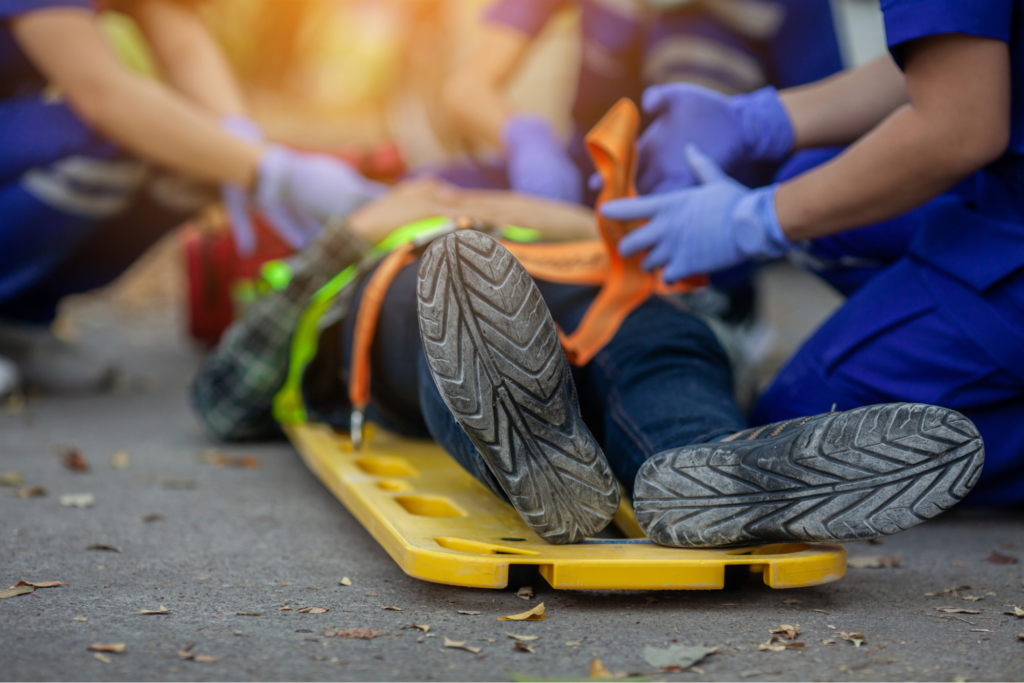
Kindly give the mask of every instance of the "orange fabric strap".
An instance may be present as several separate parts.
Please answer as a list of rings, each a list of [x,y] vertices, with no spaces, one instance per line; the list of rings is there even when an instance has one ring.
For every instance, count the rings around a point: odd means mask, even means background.
[[[350,366],[349,393],[350,402],[354,409],[363,411],[370,402],[371,368],[370,353],[376,327],[384,298],[394,279],[403,268],[415,260],[413,243],[408,243],[399,247],[385,257],[374,272],[363,291],[362,299],[357,311],[353,335],[353,345]]]

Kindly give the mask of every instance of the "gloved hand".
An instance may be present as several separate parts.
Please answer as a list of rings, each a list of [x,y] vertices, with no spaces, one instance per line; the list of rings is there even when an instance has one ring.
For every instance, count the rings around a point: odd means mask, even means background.
[[[346,216],[364,204],[382,195],[387,190],[386,186],[367,179],[347,164],[331,156],[300,152],[280,146],[273,145],[266,148],[260,160],[255,193],[255,203],[267,216],[289,245],[297,249],[307,246],[319,233],[330,218],[337,216]]]
[[[222,202],[228,216],[237,252],[244,257],[254,253],[256,238],[249,210],[249,193],[239,185],[224,182],[220,189]],[[222,129],[243,140],[254,143],[260,143],[264,140],[262,131],[256,123],[244,115],[230,115],[220,118],[220,124]]]
[[[637,187],[641,194],[652,194],[685,188],[695,184],[695,179],[682,153],[686,145],[695,144],[720,167],[728,170],[738,161],[777,161],[785,157],[793,148],[793,128],[787,112],[774,88],[766,87],[751,93],[729,97],[697,85],[676,83],[650,87],[644,92],[642,102],[645,113],[656,117],[638,141],[638,174]]]
[[[641,264],[646,271],[663,267],[662,276],[667,284],[692,275],[711,272],[730,267],[752,257],[778,257],[793,247],[782,231],[774,209],[775,186],[751,190],[729,177],[710,158],[688,144],[684,155],[700,186],[668,193],[611,201],[601,206],[601,213],[609,219],[627,221],[650,218],[650,222],[628,233],[619,243],[619,252],[627,258],[649,249]]]
[[[564,146],[544,119],[535,115],[519,114],[510,118],[503,128],[502,136],[507,154],[507,172],[511,189],[527,194],[550,199],[578,203],[582,202],[582,179],[579,170],[569,156]]]

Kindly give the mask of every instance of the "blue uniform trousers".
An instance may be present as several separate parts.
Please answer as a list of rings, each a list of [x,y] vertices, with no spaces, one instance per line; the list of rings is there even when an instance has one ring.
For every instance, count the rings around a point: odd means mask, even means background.
[[[90,131],[64,103],[49,101],[39,94],[0,100],[0,319],[32,323],[46,323],[53,319],[60,298],[106,285],[120,274],[148,247],[212,197],[207,189],[171,175],[154,170]]]
[[[795,255],[848,297],[844,305],[801,347],[757,403],[750,419],[756,425],[800,416],[879,403],[899,401],[930,403],[958,410],[975,422],[986,443],[986,463],[980,480],[967,501],[982,504],[1018,504],[1024,501],[1024,322],[1024,227],[1004,173],[983,173],[919,209],[887,222],[802,245]],[[800,154],[779,174],[782,180],[836,155],[836,150]]]

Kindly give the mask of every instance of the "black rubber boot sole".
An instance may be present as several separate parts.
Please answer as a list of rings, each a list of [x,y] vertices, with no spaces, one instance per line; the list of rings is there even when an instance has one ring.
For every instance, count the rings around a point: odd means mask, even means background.
[[[475,445],[525,522],[542,538],[556,544],[576,543],[601,531],[611,520],[620,502],[617,482],[599,445],[580,417],[570,372],[551,315],[531,277],[508,251],[487,235],[465,229],[435,241],[423,256],[418,275],[418,313],[420,333],[429,369],[446,404]]]
[[[934,406],[903,403],[872,406],[813,418],[776,436],[690,446],[660,453],[642,465],[635,483],[634,505],[639,524],[652,540],[662,545],[701,548],[768,542],[843,542],[865,540],[899,532],[935,516],[955,505],[976,483],[984,462],[984,444],[974,424],[958,412]]]

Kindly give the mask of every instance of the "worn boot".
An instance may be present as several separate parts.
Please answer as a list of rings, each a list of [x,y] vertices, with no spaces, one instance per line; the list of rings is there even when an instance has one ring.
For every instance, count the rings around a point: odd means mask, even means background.
[[[797,419],[746,430],[719,441],[667,450],[646,461],[636,478],[634,501],[638,523],[653,541],[668,546],[702,548],[768,542],[843,542],[865,540],[896,533],[936,516],[961,500],[978,480],[984,460],[984,443],[972,421],[955,411],[921,404],[895,403]]]
[[[77,394],[97,392],[109,388],[113,383],[115,371],[111,364],[95,358],[76,346],[63,341],[54,336],[48,326],[0,323],[0,354],[16,364],[26,385],[37,388],[46,393]]]
[[[561,349],[554,322],[532,278],[515,258],[495,240],[478,232],[463,230],[435,241],[421,261],[417,291],[420,334],[431,374],[448,408],[476,446],[524,521],[541,537],[554,544],[576,543],[599,532],[610,522],[619,504],[618,484],[599,445],[580,416],[569,365]]]

